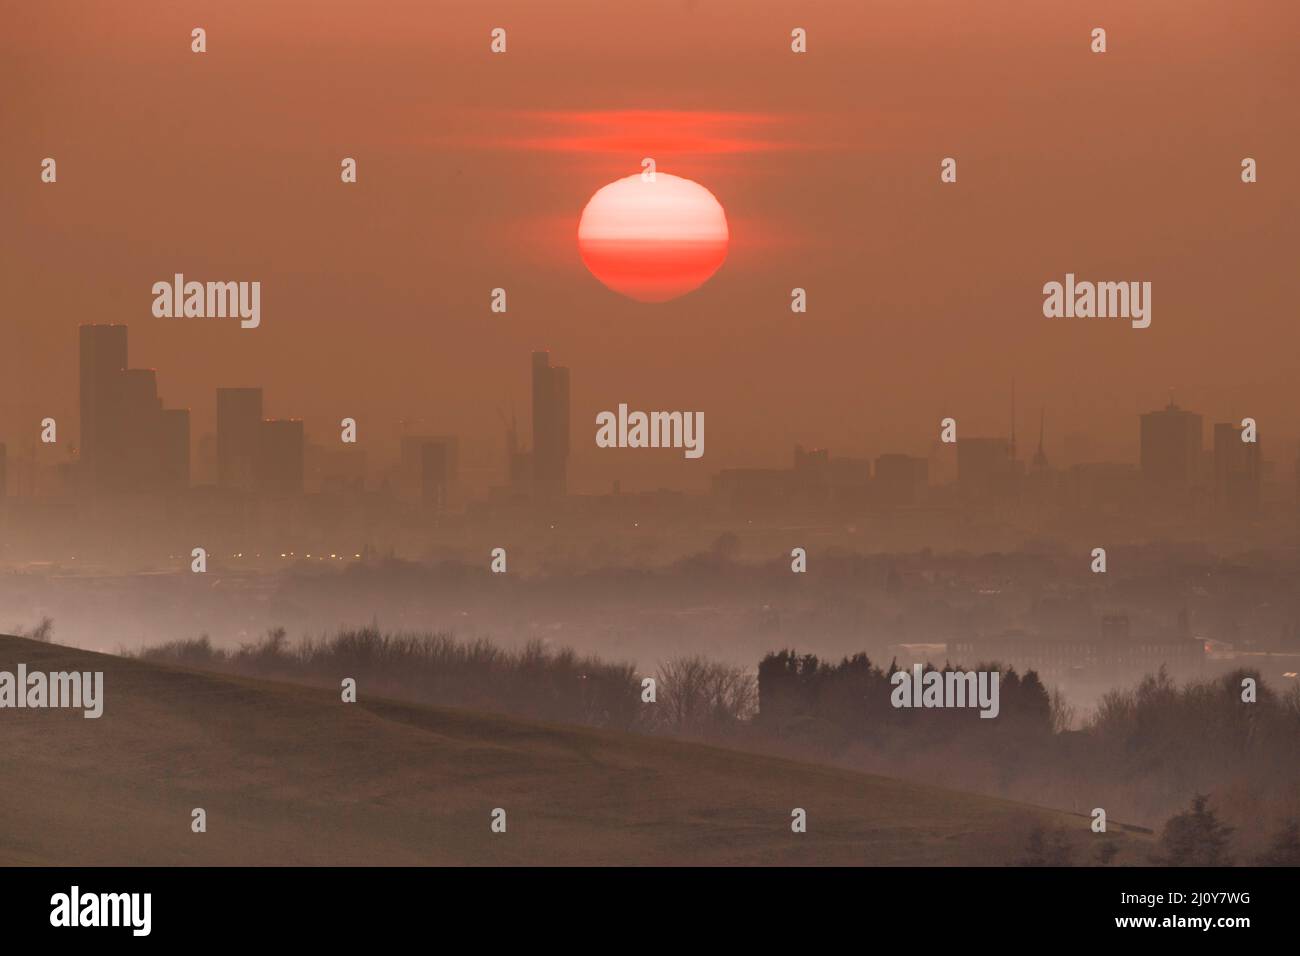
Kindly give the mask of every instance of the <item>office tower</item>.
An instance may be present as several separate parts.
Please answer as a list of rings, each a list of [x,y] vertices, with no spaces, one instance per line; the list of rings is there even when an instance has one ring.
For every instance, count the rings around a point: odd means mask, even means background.
[[[920,500],[928,484],[929,464],[928,459],[904,454],[891,453],[878,456],[875,461],[873,488],[877,501],[890,505],[913,505]]]
[[[220,487],[228,489],[251,490],[255,483],[256,464],[261,446],[262,422],[262,390],[258,388],[217,388],[217,482]]]
[[[957,457],[958,487],[965,497],[981,499],[1011,497],[1016,491],[1017,472],[1009,439],[974,437],[970,438],[959,438],[957,442]]]
[[[1188,489],[1196,482],[1198,466],[1202,451],[1202,419],[1200,415],[1181,409],[1171,401],[1163,410],[1141,414],[1140,430],[1140,463],[1143,476],[1150,486],[1158,490],[1173,491]]]
[[[127,327],[123,325],[92,324],[79,326],[80,463],[86,489],[102,488],[106,477],[105,455],[113,455],[117,440],[113,433],[116,402],[115,390],[119,382],[118,373],[127,367]]]
[[[570,447],[569,413],[570,399],[569,369],[563,367],[551,366],[548,351],[535,351],[532,355],[533,477],[535,492],[544,497],[565,495],[567,484],[567,463]]]
[[[1259,441],[1242,442],[1242,426],[1229,423],[1217,423],[1213,431],[1213,457],[1215,505],[1232,514],[1245,515],[1257,511],[1261,503],[1262,471]]]
[[[263,494],[276,496],[301,494],[303,487],[305,446],[303,421],[299,420],[278,420],[265,420],[260,423],[258,450],[254,467],[255,487]]]
[[[190,413],[188,409],[164,409],[161,414],[161,485],[170,490],[179,490],[188,488],[190,484]]]
[[[416,500],[442,509],[449,504],[451,492],[458,478],[459,441],[454,436],[404,436],[401,440],[401,478],[404,494]]]
[[[112,432],[116,439],[115,445],[106,450],[102,460],[106,470],[106,486],[117,492],[134,492],[154,490],[159,486],[162,462],[162,411],[157,389],[156,372],[152,369],[123,369],[118,372],[115,399],[112,412],[114,417]]]

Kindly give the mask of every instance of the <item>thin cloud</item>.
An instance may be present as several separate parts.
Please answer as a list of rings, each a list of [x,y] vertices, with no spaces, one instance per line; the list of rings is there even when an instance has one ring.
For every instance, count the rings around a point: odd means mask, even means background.
[[[769,114],[667,110],[606,110],[598,111],[533,111],[505,114],[514,129],[506,134],[451,134],[451,143],[466,148],[552,152],[575,154],[694,154],[744,154],[809,148],[807,141],[795,134],[796,118]]]

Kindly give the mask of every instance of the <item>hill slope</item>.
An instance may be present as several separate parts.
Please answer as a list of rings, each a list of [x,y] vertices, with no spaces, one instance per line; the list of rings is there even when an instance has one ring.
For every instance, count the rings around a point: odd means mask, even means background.
[[[1092,835],[1087,818],[863,774],[694,744],[369,699],[363,684],[356,704],[343,704],[337,692],[178,669],[0,635],[0,671],[103,670],[105,714],[96,721],[69,710],[0,710],[0,864],[79,865],[200,864],[412,865],[429,864],[985,864],[1016,862],[1032,826],[1065,827],[1085,860],[1100,839],[1124,846],[1117,862],[1137,861],[1146,839],[1128,832]],[[490,813],[499,806],[507,811],[507,833],[490,833]],[[790,832],[793,807],[807,809],[808,833]],[[191,809],[207,810],[207,833],[191,833]]]

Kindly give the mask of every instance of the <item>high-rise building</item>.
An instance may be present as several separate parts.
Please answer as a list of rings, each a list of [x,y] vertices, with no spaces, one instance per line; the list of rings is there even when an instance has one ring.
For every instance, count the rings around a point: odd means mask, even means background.
[[[114,468],[106,463],[107,459],[120,457],[119,438],[113,434],[116,417],[117,400],[116,389],[120,382],[119,373],[127,367],[127,326],[118,324],[88,324],[79,327],[80,465],[87,489],[102,489]]]
[[[262,445],[262,388],[217,388],[217,482],[220,487],[228,489],[251,490],[256,482],[257,461]]]
[[[161,484],[172,491],[188,488],[190,484],[190,413],[188,409],[164,409],[161,414]]]
[[[1249,514],[1258,510],[1262,496],[1262,466],[1258,435],[1255,441],[1242,442],[1243,427],[1230,423],[1217,423],[1214,427],[1213,463],[1215,501],[1218,506],[1233,514]]]
[[[550,365],[549,352],[536,350],[532,355],[533,478],[535,491],[544,497],[564,495],[567,487],[567,464],[570,448],[570,381],[568,368]]]
[[[1140,429],[1140,464],[1144,479],[1157,490],[1172,491],[1188,489],[1196,483],[1198,467],[1202,452],[1202,416],[1180,408],[1171,401],[1164,409],[1142,414]]]
[[[5,443],[0,443],[0,502],[7,496],[7,451]]]
[[[458,476],[459,464],[459,441],[453,436],[402,436],[400,448],[400,466],[403,491],[408,497],[439,508],[447,507]]]
[[[155,490],[159,485],[162,465],[162,411],[157,389],[156,371],[152,369],[123,369],[118,372],[113,430],[117,445],[103,458],[108,467],[107,487],[119,492]]]
[[[258,453],[255,460],[255,484],[258,491],[264,494],[278,496],[299,494],[303,491],[305,448],[304,426],[302,420],[265,420],[260,423]]]

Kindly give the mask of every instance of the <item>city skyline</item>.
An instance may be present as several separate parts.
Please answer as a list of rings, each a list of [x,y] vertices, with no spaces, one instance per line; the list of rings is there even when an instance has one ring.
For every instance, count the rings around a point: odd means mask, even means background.
[[[207,483],[226,490],[281,494],[304,493],[309,435],[301,418],[265,417],[261,386],[216,386],[215,429],[193,440],[189,409],[165,408],[155,370],[131,367],[126,324],[89,324],[79,327],[79,435],[65,463],[77,468],[76,486],[81,493],[172,492]],[[461,435],[401,435],[396,459],[398,485],[442,509],[494,490],[544,499],[567,495],[573,418],[568,367],[552,365],[547,349],[530,352],[532,448],[521,447],[515,411],[508,421],[499,409],[502,442],[497,479],[484,487],[459,488]],[[1040,474],[1072,468],[1126,464],[1108,459],[1077,460],[1059,469],[1045,450],[1046,409],[1040,409],[1037,439],[1032,456],[1018,447],[1014,381],[1007,436],[966,435],[954,419],[943,419],[928,457],[895,450],[860,459],[794,444],[794,473],[810,473],[820,467],[829,479],[831,464],[857,471],[848,482],[878,486],[876,501],[898,505],[918,503],[917,489],[953,483],[968,501],[1019,495]],[[1248,513],[1260,505],[1260,489],[1271,462],[1263,456],[1258,423],[1251,424],[1249,441],[1242,441],[1243,422],[1224,422],[1178,406],[1171,392],[1165,407],[1140,413],[1136,466],[1146,486],[1174,496],[1212,485],[1215,504]],[[318,434],[311,444],[319,456],[333,451],[349,459],[343,468],[359,488],[376,476],[367,470],[366,445],[358,439],[358,422],[348,418],[338,441]],[[709,471],[710,488],[715,493],[747,477],[777,476],[779,469],[753,464]],[[955,475],[933,466],[947,443]],[[215,449],[213,461],[201,463],[199,481],[191,481],[202,448]],[[8,444],[0,442],[0,474],[8,474]],[[1300,457],[1291,462],[1300,491]]]
[[[326,937],[429,924],[424,908],[380,887],[335,919],[313,866],[875,866],[927,868],[883,900],[903,939],[1007,935],[977,918],[934,919],[952,905],[1045,940],[1095,929],[1244,927],[1274,923],[1273,867],[1300,864],[1300,383],[1293,368],[1300,236],[1298,4],[1293,0],[1098,0],[1086,5],[1000,0],[529,2],[293,0],[215,4],[55,0],[21,7],[0,32],[0,290],[0,766],[0,864],[38,868],[16,875],[11,929],[202,933],[215,904],[235,930]],[[963,865],[983,868],[966,894],[924,883]],[[1181,882],[1141,887],[1149,866],[1178,867]]]
[[[954,414],[970,434],[1005,435],[1008,381],[1018,380],[1027,435],[1047,407],[1049,457],[1067,461],[1066,435],[1091,435],[1099,459],[1130,460],[1138,449],[1132,416],[1162,406],[1172,385],[1181,404],[1232,422],[1254,416],[1283,460],[1300,434],[1288,351],[1263,345],[1289,339],[1300,280],[1285,251],[1296,247],[1300,184],[1284,170],[1300,143],[1292,126],[1254,121],[1288,106],[1277,79],[1298,73],[1282,22],[1295,22],[1293,6],[1272,2],[1230,30],[1210,31],[1174,0],[1106,10],[1107,27],[1125,40],[1100,57],[1088,50],[1086,25],[1058,11],[1015,9],[1014,27],[964,19],[961,39],[917,4],[852,14],[809,11],[810,55],[790,55],[785,14],[721,0],[701,30],[726,41],[683,44],[671,17],[635,24],[592,0],[574,10],[595,36],[618,37],[619,65],[595,93],[582,71],[609,54],[581,46],[540,9],[508,4],[516,42],[504,57],[458,40],[439,47],[440,66],[465,84],[429,79],[429,44],[486,30],[470,9],[410,8],[409,31],[376,30],[364,10],[327,4],[301,35],[240,8],[222,11],[208,54],[189,52],[187,15],[159,4],[136,33],[96,11],[57,24],[101,83],[89,97],[43,42],[46,13],[15,24],[12,89],[41,75],[39,106],[15,105],[1,162],[10,216],[0,282],[10,293],[0,357],[0,440],[25,451],[36,421],[76,414],[74,375],[63,354],[80,321],[129,322],[138,366],[159,368],[159,388],[174,406],[191,408],[196,436],[212,430],[211,388],[262,382],[312,434],[348,415],[370,423],[366,443],[395,456],[401,420],[420,408],[430,432],[463,434],[462,473],[497,473],[499,412],[527,404],[527,353],[544,345],[582,374],[571,386],[576,421],[626,400],[632,407],[704,409],[712,426],[705,460],[594,449],[574,430],[573,489],[707,487],[713,469],[783,462],[796,442],[861,458],[894,449],[921,454],[938,419]],[[731,241],[725,263],[701,289],[651,306],[612,293],[586,270],[577,242],[581,211],[600,187],[639,171],[644,158],[708,188],[726,209]],[[1066,276],[1150,281],[1156,306],[1151,326],[1043,317],[1042,286]],[[175,276],[261,281],[261,321],[153,317],[153,285]],[[325,57],[360,35],[372,57]],[[946,69],[919,77],[914,63],[939,49]],[[1064,117],[1088,134],[1060,150]],[[250,151],[227,134],[235,127],[273,151]],[[39,161],[59,160],[59,182],[41,183]],[[357,182],[339,182],[342,158],[357,159]],[[1258,181],[1241,182],[1242,157],[1258,160]],[[793,288],[807,290],[808,312],[789,311]],[[943,158],[956,158],[957,181],[940,181]],[[496,288],[508,293],[508,312],[491,311]],[[257,48],[230,42],[232,34],[261,37]],[[181,118],[159,138],[156,116]],[[662,71],[662,50],[674,50],[672,74]]]

